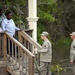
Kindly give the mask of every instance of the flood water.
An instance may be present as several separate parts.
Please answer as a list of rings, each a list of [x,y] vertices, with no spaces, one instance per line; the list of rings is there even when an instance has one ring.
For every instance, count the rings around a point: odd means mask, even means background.
[[[61,75],[74,75],[73,72],[73,66],[74,65],[70,64],[69,59],[70,55],[69,51],[70,52],[69,48],[64,47],[62,48],[56,48],[58,49],[54,48],[53,51],[53,56],[52,61],[52,65],[57,65],[58,64],[62,66],[60,67],[62,67],[67,71],[60,74]],[[56,75],[55,73],[54,75]]]

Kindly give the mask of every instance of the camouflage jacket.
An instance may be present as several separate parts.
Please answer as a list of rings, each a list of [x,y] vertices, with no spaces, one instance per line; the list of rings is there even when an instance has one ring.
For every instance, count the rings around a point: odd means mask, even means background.
[[[73,40],[71,45],[70,52],[70,59],[73,53],[74,55],[75,53],[75,40]]]
[[[42,49],[38,52],[40,52],[40,61],[43,62],[51,62],[52,58],[52,46],[50,41],[49,40],[45,40],[42,46]]]

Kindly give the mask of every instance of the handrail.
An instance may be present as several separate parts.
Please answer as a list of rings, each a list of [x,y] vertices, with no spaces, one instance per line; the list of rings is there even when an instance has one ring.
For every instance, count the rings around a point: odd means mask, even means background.
[[[15,39],[13,37],[9,36],[7,32],[3,33],[2,31],[1,34],[3,34],[3,40],[4,38],[3,42],[4,46],[3,44],[4,48],[3,46],[4,53],[4,57],[6,60],[6,54],[10,59],[10,57],[20,64],[21,64],[22,61],[22,63],[21,67],[22,65],[21,70],[22,72],[24,70],[23,67],[25,68],[23,65],[24,63],[28,66],[30,67],[26,68],[26,69],[30,68],[29,69],[28,71],[26,70],[29,74],[26,75],[34,75],[34,54],[31,54],[35,52],[32,52],[32,53],[29,51],[33,51],[34,47],[35,47],[39,50],[43,49],[42,48],[41,45],[40,45],[35,41],[24,31],[18,31],[18,38],[19,42]],[[13,49],[12,47],[12,53],[10,56],[10,42],[11,40],[12,44]],[[8,40],[8,45],[9,49],[8,47],[9,52],[5,51],[7,50],[7,44],[6,46],[7,42],[7,38]],[[36,60],[37,62],[38,65],[39,63],[39,55],[38,55]],[[22,57],[21,61],[22,59],[21,63],[18,59],[20,59]],[[17,54],[19,57],[20,58],[17,58]],[[25,61],[22,60],[23,58],[24,60]],[[15,53],[14,55],[12,54]],[[15,52],[14,50],[15,48]],[[18,53],[17,52],[18,49]],[[24,45],[24,46],[23,47],[23,45]],[[14,47],[13,48],[13,46],[14,46]],[[19,68],[20,68],[20,67],[19,66]]]
[[[20,69],[20,71],[24,72],[26,75],[34,75],[34,55],[19,42],[16,39],[8,35],[8,33],[6,32],[4,33],[2,32],[3,35],[3,38],[4,40],[3,40],[4,47],[3,48],[4,48],[4,58],[6,58],[9,57],[9,59],[8,59],[10,62],[8,62],[12,64],[13,67],[16,65],[17,65],[17,62],[19,65],[17,69]],[[14,59],[12,60],[12,61],[10,61],[10,58]],[[17,61],[15,62],[15,64],[13,64],[14,61],[13,60]],[[11,50],[13,50],[11,51]],[[7,45],[6,45],[7,44]],[[12,52],[12,53],[11,52]]]
[[[32,37],[28,35],[25,31],[18,31],[18,38],[19,42],[23,45],[30,51],[34,54],[35,54],[35,60],[38,65],[40,65],[40,53],[39,53],[36,55],[34,51],[35,48],[37,48],[37,50],[41,50],[42,48],[42,46],[36,42],[36,41],[32,39]],[[35,35],[34,34],[34,36],[35,36]]]
[[[19,31],[18,33],[19,39],[20,37],[19,42],[21,39],[21,44],[23,42],[22,39],[22,37],[27,40],[30,44],[34,45],[34,47],[35,47],[39,50],[42,48],[40,44],[39,44],[29,36],[26,32],[22,31]]]
[[[7,32],[5,32],[7,36],[8,37],[15,43],[21,48],[25,51],[24,52],[26,51],[30,56],[34,57],[34,55],[27,49],[19,42],[15,39],[13,37],[9,36]]]

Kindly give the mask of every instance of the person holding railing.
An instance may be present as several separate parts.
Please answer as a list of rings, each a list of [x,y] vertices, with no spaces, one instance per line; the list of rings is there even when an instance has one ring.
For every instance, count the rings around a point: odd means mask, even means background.
[[[14,22],[12,18],[12,12],[7,10],[5,13],[6,17],[2,22],[1,24],[2,30],[3,32],[7,32],[11,37],[14,37],[15,33],[15,31],[21,30],[20,29],[16,27]],[[12,44],[11,39],[9,44],[8,43],[8,37],[7,39],[7,53],[13,54],[12,53]],[[9,50],[8,45],[11,44],[10,45],[10,53]]]
[[[15,35],[15,31],[20,30],[20,29],[16,27],[14,22],[12,18],[12,12],[11,11],[7,11],[5,12],[6,18],[2,21],[1,26],[3,31],[8,33],[9,35],[13,37]]]
[[[34,49],[35,53],[39,52],[40,54],[40,66],[37,66],[39,73],[40,71],[39,75],[51,75],[51,70],[50,70],[52,58],[52,47],[51,43],[48,39],[48,37],[49,33],[45,31],[45,33],[44,31],[41,35],[41,39],[44,40],[42,47],[42,49],[38,51],[36,48]]]

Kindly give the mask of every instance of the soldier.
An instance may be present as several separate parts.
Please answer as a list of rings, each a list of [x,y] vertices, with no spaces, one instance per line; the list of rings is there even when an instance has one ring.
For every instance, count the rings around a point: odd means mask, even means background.
[[[73,71],[74,75],[75,75],[75,67],[74,63],[75,55],[75,32],[72,32],[70,35],[72,40],[73,40],[71,45],[70,52],[70,63],[73,64]]]
[[[72,65],[75,57],[75,32],[72,32],[70,35],[72,40],[73,40],[71,45],[70,52],[70,62]]]
[[[44,41],[42,47],[42,49],[38,51],[40,54],[40,68],[39,66],[40,74],[43,75],[51,75],[50,67],[52,58],[52,47],[51,43],[48,39],[48,34],[49,36],[48,32],[43,32],[41,35],[41,39]]]

